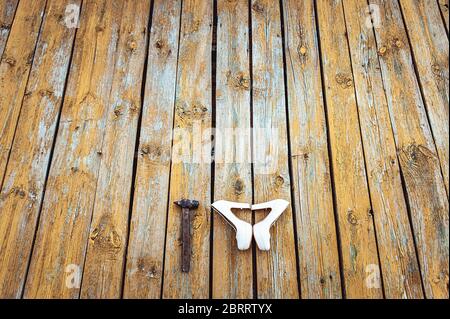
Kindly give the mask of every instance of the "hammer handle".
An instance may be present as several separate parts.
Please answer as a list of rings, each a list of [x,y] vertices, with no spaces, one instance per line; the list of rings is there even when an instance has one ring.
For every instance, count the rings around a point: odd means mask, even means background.
[[[187,208],[182,208],[182,272],[189,272],[190,268],[191,243],[190,228],[190,210]]]

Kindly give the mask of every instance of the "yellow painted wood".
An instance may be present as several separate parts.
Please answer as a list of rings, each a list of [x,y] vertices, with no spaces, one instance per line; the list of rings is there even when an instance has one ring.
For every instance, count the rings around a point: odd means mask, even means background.
[[[381,16],[385,18],[381,22],[383,27],[375,29],[379,58],[388,105],[397,147],[397,151],[409,201],[412,223],[426,297],[431,298],[448,298],[449,240],[449,209],[448,200],[441,172],[439,161],[415,73],[406,32],[402,24],[402,17],[399,4],[395,1],[389,1],[377,0],[370,3],[379,6]]]
[[[299,292],[296,259],[292,205],[290,188],[291,182],[289,174],[286,106],[285,105],[285,92],[283,70],[283,54],[280,6],[277,1],[261,0],[251,1],[252,27],[253,83],[253,126],[255,130],[253,135],[254,173],[254,199],[256,204],[276,199],[288,200],[291,204],[271,228],[271,251],[261,251],[256,248],[256,258],[257,298],[299,298]],[[260,211],[255,213],[255,222],[262,220],[268,212]]]
[[[421,85],[426,108],[439,158],[446,188],[448,195],[449,191],[449,72],[449,43],[445,28],[440,22],[440,13],[436,1],[428,0],[409,0],[400,2],[411,44],[414,60],[418,73],[418,79]]]
[[[83,270],[99,170],[102,157],[102,147],[107,118],[116,112],[115,106],[109,104],[116,62],[116,52],[118,45],[121,16],[135,13],[131,11],[123,11],[123,1],[107,1],[88,0],[83,2],[80,25],[76,38],[75,49],[59,126],[53,158],[49,175],[37,234],[24,294],[25,298],[78,298],[80,291],[80,278]],[[114,247],[120,239],[118,235],[113,233],[105,241],[105,246]]]
[[[202,0],[184,0],[182,6],[181,28],[176,93],[174,124],[174,145],[170,178],[170,188],[168,214],[163,293],[163,298],[209,298],[209,283],[211,192],[211,166],[210,162],[211,154],[210,140],[211,132],[205,131],[211,127],[211,56],[213,9],[213,2]],[[192,250],[190,272],[184,274],[181,270],[181,209],[173,202],[185,198],[199,201],[200,205],[191,218],[191,240]],[[186,157],[180,156],[180,151]]]
[[[1,59],[12,25],[16,10],[18,4],[18,0],[4,0],[0,5],[0,59]]]
[[[339,268],[339,260],[330,176],[330,164],[328,154],[326,122],[323,99],[317,33],[314,8],[314,1],[303,1],[289,0],[283,2],[283,9],[285,25],[285,46],[290,140],[292,153],[292,167],[295,211],[297,223],[298,249],[300,269],[301,298],[342,298]]]
[[[137,167],[134,198],[127,258],[124,292],[124,298],[160,298],[163,271],[164,245],[166,226],[167,203],[169,191],[170,162],[173,116],[175,96],[178,44],[181,7],[181,0],[154,0],[148,59],[147,72]]]
[[[57,119],[60,109],[67,75],[75,31],[62,25],[59,16],[65,12],[65,7],[70,3],[79,5],[79,1],[62,1],[50,0],[47,5],[45,16],[29,80],[26,88],[26,92],[17,126],[17,130],[11,152],[0,197],[0,262],[2,266],[0,270],[0,298],[19,298],[22,292],[27,268],[32,249],[33,239],[36,229],[37,220],[44,190],[46,176],[52,144],[54,138]]]
[[[217,81],[216,98],[216,128],[214,196],[214,200],[227,200],[237,202],[252,203],[251,156],[251,138],[249,129],[251,125],[250,118],[250,82],[249,59],[248,0],[219,0],[217,4],[218,17],[217,38],[217,70],[216,77]],[[253,294],[252,259],[252,248],[245,251],[238,251],[235,231],[218,213],[214,212],[213,255],[213,298],[252,298]],[[252,222],[252,213],[248,210],[234,212],[237,217],[250,223]]]
[[[18,6],[13,25],[10,32],[9,37],[0,62],[0,114],[2,114],[0,121],[0,181],[3,181],[6,166],[10,152],[13,139],[24,96],[36,45],[46,4],[46,0],[23,0]]]
[[[343,2],[355,84],[361,130],[374,218],[385,293],[386,298],[392,299],[407,298],[423,298],[422,286],[412,232],[410,227],[407,206],[404,195],[396,151],[396,147],[389,114],[388,106],[384,90],[373,29],[366,26],[367,4],[357,0],[347,0]]]
[[[121,298],[123,273],[128,236],[128,223],[130,204],[134,154],[138,120],[141,104],[141,91],[143,76],[144,63],[147,56],[147,31],[151,2],[146,0],[125,0],[123,9],[115,67],[110,99],[108,107],[115,110],[108,115],[101,153],[101,162],[97,183],[89,241],[84,269],[81,294],[81,298]]]
[[[342,5],[341,1],[318,0],[317,5],[317,10],[322,58],[327,111],[331,150],[331,154],[337,213],[342,254],[342,263],[346,298],[382,298],[381,283],[377,282],[374,276],[375,287],[366,283],[371,270],[379,269],[376,240],[364,162],[364,156],[358,119],[358,114],[351,63],[346,35],[345,24]]]

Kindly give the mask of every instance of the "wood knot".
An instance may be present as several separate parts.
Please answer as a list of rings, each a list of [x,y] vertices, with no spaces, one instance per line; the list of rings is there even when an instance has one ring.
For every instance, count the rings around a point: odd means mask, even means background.
[[[14,67],[16,64],[16,59],[12,57],[6,57],[4,61],[6,61],[4,62],[10,66],[10,67]]]
[[[4,22],[0,22],[0,29],[3,30],[9,30],[11,26],[8,24]]]
[[[21,198],[25,198],[26,194],[26,193],[22,188],[18,187],[13,187],[10,192],[10,194],[14,194],[12,195],[17,196]]]
[[[387,47],[386,46],[382,46],[378,51],[378,55],[380,56],[384,56],[385,55],[387,51]]]
[[[244,190],[244,183],[239,177],[235,182],[233,187],[234,189],[235,194],[239,196],[239,195],[243,194]]]
[[[356,216],[352,210],[349,210],[347,213],[347,221],[352,225],[357,225],[358,223],[357,217]]]
[[[233,76],[231,72],[232,71],[228,71],[226,75],[228,84],[238,89],[247,90],[247,92],[250,88],[250,78],[243,73],[244,72],[239,72],[237,73]]]
[[[96,26],[95,31],[98,33],[103,32],[105,28],[105,27],[101,25],[97,25],[99,26]]]
[[[258,1],[257,1],[252,5],[252,9],[256,12],[260,14],[264,13],[264,5],[262,4]]]
[[[120,106],[116,106],[113,112],[114,112],[115,119],[119,118],[123,113],[122,111],[122,107]]]
[[[353,81],[351,76],[342,73],[338,73],[335,78],[337,83],[343,88],[345,89],[353,86]]]
[[[303,46],[299,46],[298,51],[301,56],[305,56],[307,52],[307,48],[306,47],[302,45]]]
[[[134,52],[137,48],[137,44],[136,40],[132,37],[128,40],[127,44],[127,48],[128,46],[129,51]]]
[[[404,44],[403,43],[400,39],[395,39],[394,41],[394,45],[398,48],[404,47],[403,46]]]
[[[54,95],[54,91],[49,89],[43,89],[42,91],[41,89],[39,93],[41,97],[47,97],[49,98],[53,96]]]
[[[281,187],[284,183],[284,178],[280,175],[279,175],[275,177],[275,186],[277,187]]]
[[[164,46],[164,41],[160,39],[159,41],[158,39],[155,43],[155,47],[158,49],[162,49]]]

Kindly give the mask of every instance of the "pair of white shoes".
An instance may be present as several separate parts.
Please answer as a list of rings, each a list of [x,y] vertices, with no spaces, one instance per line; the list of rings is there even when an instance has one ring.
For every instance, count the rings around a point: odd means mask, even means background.
[[[213,209],[225,218],[225,219],[236,231],[237,246],[239,250],[245,250],[250,247],[253,234],[259,249],[266,251],[270,249],[270,228],[281,215],[289,205],[288,201],[280,199],[276,199],[268,202],[252,205],[245,203],[239,203],[222,200],[217,201],[212,204]],[[233,207],[235,209],[246,209],[255,210],[270,209],[270,212],[265,219],[252,226],[251,224],[240,219],[235,216],[232,211]]]

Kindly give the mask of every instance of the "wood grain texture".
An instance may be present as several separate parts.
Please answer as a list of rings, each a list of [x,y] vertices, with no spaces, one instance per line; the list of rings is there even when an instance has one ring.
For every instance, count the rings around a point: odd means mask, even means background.
[[[358,112],[354,87],[354,83],[343,14],[342,2],[338,0],[331,1],[325,0],[318,0],[317,5],[325,89],[330,140],[336,204],[342,253],[342,263],[345,286],[346,298],[382,298],[382,289],[373,288],[365,283],[368,275],[367,270],[372,268],[379,269],[377,249],[373,218],[366,175],[363,150],[358,119]]]
[[[328,154],[326,122],[323,99],[317,34],[313,1],[303,1],[289,0],[283,2],[283,9],[285,25],[285,44],[290,142],[291,142],[294,202],[297,224],[298,248],[300,271],[301,298],[341,298],[342,294],[340,280],[338,251],[330,176],[330,166]]]
[[[411,217],[415,239],[426,297],[431,298],[448,298],[449,240],[449,210],[448,199],[442,177],[439,161],[415,73],[406,32],[402,24],[402,18],[399,3],[392,1],[377,0],[369,3],[378,5],[382,18],[382,28],[375,28],[375,33],[378,46],[378,53],[389,110],[401,169],[405,183],[411,212]]]
[[[411,298],[423,298],[423,294],[419,266],[417,260],[412,232],[410,227],[407,206],[404,195],[396,151],[396,147],[390,119],[388,107],[383,85],[373,29],[366,26],[367,4],[357,0],[347,0],[343,2],[344,8],[358,105],[360,126],[362,135],[370,192],[378,243],[385,295],[388,299]]]
[[[213,1],[195,0],[184,0],[182,7],[181,27],[174,122],[174,150],[172,156],[168,218],[164,275],[163,298],[208,298],[209,292],[210,224],[211,206],[211,154],[210,135],[212,109],[211,104],[212,93],[211,82],[211,54],[213,11]],[[199,201],[200,205],[191,218],[191,239],[192,251],[190,267],[190,272],[184,274],[181,270],[181,209],[173,203],[183,198]]]
[[[417,69],[419,82],[421,86],[429,120],[439,158],[447,192],[449,195],[449,99],[449,43],[444,26],[440,23],[441,19],[439,9],[435,0],[409,0],[400,2],[409,37],[415,65]]]
[[[445,25],[447,33],[448,36],[449,28],[449,1],[447,0],[437,0],[439,5],[440,9]]]
[[[2,114],[0,121],[0,181],[3,181],[6,166],[10,152],[18,119],[20,112],[31,67],[46,4],[46,0],[40,0],[36,1],[28,0],[23,0],[18,6],[14,22],[5,48],[0,63],[0,106],[0,114]]]
[[[107,119],[114,111],[114,106],[109,104],[114,72],[115,54],[118,44],[121,15],[134,14],[130,12],[123,12],[123,1],[99,1],[89,0],[83,2],[80,25],[76,38],[75,49],[58,131],[54,154],[47,184],[40,221],[24,294],[25,298],[78,298],[80,289],[78,280],[69,281],[74,273],[81,273],[84,265],[98,175],[100,166],[102,145]],[[112,245],[117,243],[117,236],[112,236],[104,241]]]
[[[147,29],[150,12],[151,1],[143,0],[125,0],[123,10],[112,86],[110,99],[108,107],[115,110],[108,115],[101,153],[102,158],[98,178],[88,247],[86,256],[81,293],[81,298],[121,298],[123,272],[128,236],[128,224],[135,145],[138,121],[141,104],[141,91],[144,65],[147,54]]]
[[[66,6],[70,3],[79,5],[81,2],[49,0],[33,64],[17,126],[17,130],[11,152],[0,197],[0,248],[0,262],[2,266],[0,270],[0,297],[5,298],[19,298],[22,292],[28,263],[30,258],[40,205],[42,200],[52,144],[54,139],[56,124],[62,101],[74,37],[75,29],[68,28],[61,23],[59,16],[63,14]]]
[[[248,14],[248,0],[219,0],[217,4],[218,17],[217,38],[217,65],[216,114],[216,126],[214,200],[228,200],[237,202],[252,203],[251,156],[251,134],[241,134],[246,132],[250,133],[250,88]],[[214,212],[213,253],[213,298],[252,298],[253,293],[252,250],[238,251],[235,231],[218,213]],[[235,211],[237,217],[251,223],[252,215],[250,211]]]
[[[18,4],[18,0],[3,0],[0,6],[0,60],[4,50],[12,25],[16,10]]]
[[[257,298],[299,298],[296,258],[292,206],[290,187],[291,183],[289,172],[288,139],[283,68],[283,54],[280,6],[277,1],[261,0],[251,1],[252,27],[253,82],[253,126],[255,130],[253,136],[253,151],[255,164],[254,175],[254,199],[257,204],[275,199],[283,199],[289,201],[290,205],[271,229],[271,251],[263,251],[257,250],[256,256]],[[262,220],[267,212],[260,211],[255,213],[255,222]]]
[[[167,207],[169,188],[171,145],[173,118],[174,112],[179,31],[181,13],[181,0],[155,0],[153,6],[153,13],[149,47],[147,72],[137,167],[134,198],[129,241],[124,292],[124,298],[160,298],[162,281]]]

